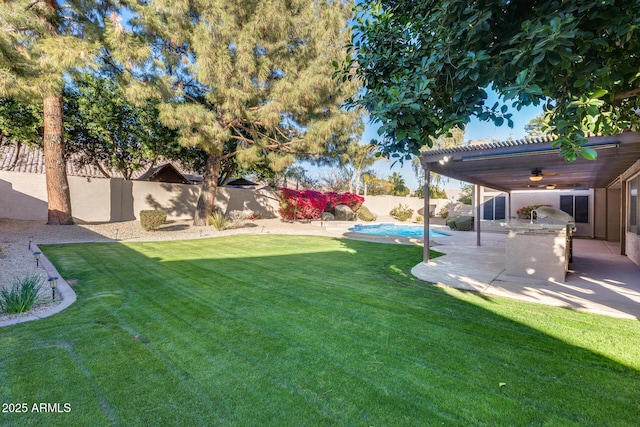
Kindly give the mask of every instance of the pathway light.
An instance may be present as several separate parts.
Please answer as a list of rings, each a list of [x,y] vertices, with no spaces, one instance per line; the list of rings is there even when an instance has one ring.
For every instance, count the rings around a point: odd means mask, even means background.
[[[53,276],[55,277],[50,277],[48,280],[50,286],[52,290],[52,298],[54,302],[55,300],[55,290],[57,286],[57,283],[58,277]]]

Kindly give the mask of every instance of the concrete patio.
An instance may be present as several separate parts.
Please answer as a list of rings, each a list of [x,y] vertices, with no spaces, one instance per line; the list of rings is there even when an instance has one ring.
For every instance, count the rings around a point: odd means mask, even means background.
[[[476,246],[476,232],[448,231],[451,237],[435,239],[433,249],[442,252],[446,255],[415,266],[411,273],[419,279],[441,286],[477,292],[487,295],[497,296],[550,305],[571,308],[576,310],[630,319],[640,319],[640,268],[624,256],[619,255],[620,251],[617,243],[588,239],[574,239],[573,258],[565,283],[553,280],[537,280],[505,275],[505,245],[506,233],[482,232],[482,246]]]

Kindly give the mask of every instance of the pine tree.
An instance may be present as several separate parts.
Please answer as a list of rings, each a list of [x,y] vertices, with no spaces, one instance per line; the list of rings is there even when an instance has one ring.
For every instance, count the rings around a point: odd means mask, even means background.
[[[122,75],[128,81],[130,97],[163,96],[165,101],[161,108],[161,118],[166,125],[179,130],[182,145],[200,147],[208,153],[203,185],[194,217],[194,225],[205,225],[213,208],[222,160],[233,158],[243,167],[266,161],[274,171],[281,171],[299,157],[320,155],[337,140],[347,140],[340,135],[351,135],[358,121],[355,113],[340,112],[340,105],[345,97],[353,94],[354,88],[350,83],[338,84],[332,76],[336,62],[345,56],[344,47],[350,37],[347,21],[351,14],[351,4],[343,1],[274,0],[254,1],[178,0],[171,2],[151,0],[145,4],[131,5],[136,17],[131,21],[134,31],[153,45],[152,53],[146,62],[132,66],[130,75]]]
[[[105,18],[116,9],[113,1],[94,1],[66,0],[62,4],[55,0],[17,0],[0,2],[0,95],[30,103],[40,102],[42,106],[44,121],[43,139],[48,201],[48,224],[73,224],[71,203],[66,171],[63,118],[63,103],[62,92],[66,73],[87,65],[102,52],[102,41],[110,22]]]

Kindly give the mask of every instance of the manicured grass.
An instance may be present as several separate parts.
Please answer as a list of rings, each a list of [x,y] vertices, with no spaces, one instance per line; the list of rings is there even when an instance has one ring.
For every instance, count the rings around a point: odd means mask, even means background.
[[[43,249],[65,278],[77,280],[78,303],[54,317],[0,330],[0,395],[3,403],[28,403],[29,413],[1,414],[0,425],[127,425],[272,425],[276,426],[359,425],[506,425],[636,426],[640,417],[640,322],[616,319],[435,288],[412,278],[408,270],[420,260],[422,248],[303,236],[255,235],[182,242],[89,244],[47,247]],[[69,413],[32,413],[33,403],[69,403]]]

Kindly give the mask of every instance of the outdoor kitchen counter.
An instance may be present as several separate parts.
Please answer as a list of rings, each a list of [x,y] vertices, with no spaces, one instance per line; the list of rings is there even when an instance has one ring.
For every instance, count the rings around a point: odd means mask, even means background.
[[[564,282],[568,268],[570,253],[570,236],[572,226],[566,222],[538,221],[531,222],[522,220],[518,221],[501,222],[500,225],[506,228],[508,232],[505,247],[505,274],[514,276]]]

